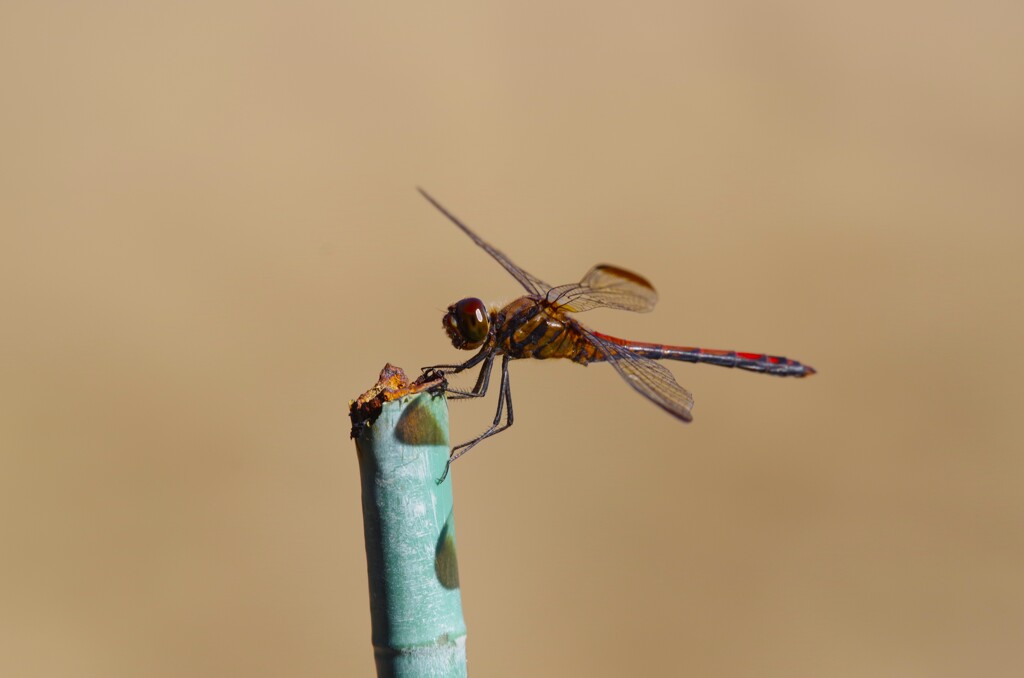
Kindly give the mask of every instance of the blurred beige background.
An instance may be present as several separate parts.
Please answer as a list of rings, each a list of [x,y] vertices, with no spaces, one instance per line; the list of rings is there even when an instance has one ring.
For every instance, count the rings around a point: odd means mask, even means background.
[[[644,339],[784,354],[813,364],[821,374],[802,383],[702,366],[671,366],[697,399],[694,424],[684,427],[630,391],[606,365],[513,364],[516,426],[454,466],[460,563],[473,676],[1016,676],[1024,672],[1024,467],[1021,427],[1024,163],[1024,5],[1014,2],[445,3],[97,3],[7,3],[0,8],[0,296],[4,316],[0,336],[0,676],[363,676],[373,672],[357,466],[346,407],[388,360],[408,368],[461,358],[438,324],[445,306],[466,295],[506,301],[521,292],[512,279],[414,192],[421,184],[525,268],[554,284],[576,280],[594,262],[609,261],[646,274],[662,293],[657,313],[591,312],[580,319],[604,331]],[[452,404],[453,438],[463,440],[485,426],[492,401]]]

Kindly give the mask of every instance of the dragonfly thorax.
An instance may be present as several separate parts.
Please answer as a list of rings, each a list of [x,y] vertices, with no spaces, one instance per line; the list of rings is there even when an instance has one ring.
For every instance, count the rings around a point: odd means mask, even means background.
[[[469,350],[480,348],[487,339],[491,325],[488,309],[479,298],[465,298],[449,306],[442,322],[444,328],[455,348]]]

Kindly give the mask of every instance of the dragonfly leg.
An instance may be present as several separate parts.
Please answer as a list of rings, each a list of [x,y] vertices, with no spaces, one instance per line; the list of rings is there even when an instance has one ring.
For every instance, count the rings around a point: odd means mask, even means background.
[[[444,472],[438,482],[443,482],[447,475],[452,462],[465,454],[479,443],[488,438],[507,429],[513,424],[514,418],[512,406],[508,367],[510,360],[509,356],[503,355],[501,379],[499,390],[499,398],[497,410],[491,426],[480,435],[469,441],[453,447]],[[501,422],[504,413],[506,421]]]
[[[485,396],[488,389],[490,376],[493,368],[494,354],[487,357],[480,371],[475,386],[469,391],[448,387],[445,392],[453,399],[477,398]]]
[[[454,374],[459,373],[475,366],[493,354],[493,352],[486,344],[483,349],[465,362],[460,364],[434,365],[421,368],[421,371],[437,370],[447,374]]]

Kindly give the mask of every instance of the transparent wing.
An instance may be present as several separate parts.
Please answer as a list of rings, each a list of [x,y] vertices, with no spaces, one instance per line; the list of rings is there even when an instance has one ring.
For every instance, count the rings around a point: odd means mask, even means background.
[[[587,338],[597,346],[606,359],[630,386],[673,416],[685,422],[693,421],[691,411],[694,404],[692,394],[680,385],[669,370],[655,361],[638,355],[591,332],[584,329]]]
[[[640,312],[650,312],[654,307],[658,298],[657,293],[649,281],[636,273],[611,265],[604,264],[593,267],[580,282],[551,288],[545,297],[548,301],[571,312],[580,312],[601,307]]]
[[[533,276],[512,262],[508,257],[485,241],[476,234],[467,226],[445,208],[423,189],[418,187],[418,191],[437,209],[472,239],[477,245],[483,249],[502,265],[530,294],[542,296],[550,289],[550,285]]]

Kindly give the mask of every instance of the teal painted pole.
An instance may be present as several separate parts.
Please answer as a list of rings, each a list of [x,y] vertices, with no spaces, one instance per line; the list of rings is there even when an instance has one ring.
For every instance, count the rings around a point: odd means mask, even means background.
[[[451,474],[441,483],[449,455],[447,399],[428,390],[444,383],[441,377],[409,385],[402,371],[387,365],[377,386],[353,404],[352,418],[360,469],[374,651],[378,677],[466,677],[466,627],[462,616],[455,539]]]

